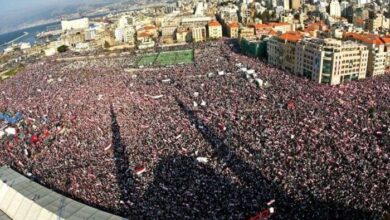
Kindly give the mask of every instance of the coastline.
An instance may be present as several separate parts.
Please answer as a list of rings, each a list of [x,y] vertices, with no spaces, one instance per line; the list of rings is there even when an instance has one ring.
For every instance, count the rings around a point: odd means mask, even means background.
[[[14,39],[10,41],[6,42],[1,45],[0,46],[5,46],[13,43],[29,35],[29,33],[25,31],[24,31],[22,35],[18,37],[17,37]]]

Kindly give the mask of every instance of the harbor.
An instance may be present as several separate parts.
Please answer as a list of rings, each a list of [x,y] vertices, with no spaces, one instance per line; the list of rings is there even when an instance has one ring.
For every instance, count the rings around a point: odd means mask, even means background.
[[[27,32],[23,32],[23,35],[20,36],[12,40],[1,45],[0,46],[5,46],[13,43],[29,35],[29,33]]]
[[[22,42],[29,43],[32,45],[38,44],[43,40],[39,38],[36,36],[40,33],[45,32],[47,31],[47,27],[55,25],[59,25],[59,22],[54,22],[56,23],[47,24],[29,28],[24,29],[9,33],[1,34],[0,35],[0,52],[2,51],[10,45],[13,44]],[[24,33],[28,33],[27,35]]]

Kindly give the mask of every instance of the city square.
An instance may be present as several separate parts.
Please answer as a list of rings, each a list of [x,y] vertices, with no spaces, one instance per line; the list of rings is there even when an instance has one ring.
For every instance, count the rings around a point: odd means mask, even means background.
[[[389,133],[389,75],[338,86],[321,85],[234,52],[226,40],[222,40],[212,47],[207,43],[197,45],[193,64],[181,66],[146,69],[131,73],[124,72],[124,66],[138,58],[130,56],[112,61],[110,57],[88,61],[60,62],[50,58],[29,66],[22,72],[1,84],[0,111],[12,115],[20,112],[24,116],[18,123],[10,126],[17,129],[15,136],[6,136],[1,139],[0,163],[8,165],[37,182],[85,203],[124,217],[151,218],[221,218],[246,219],[267,208],[267,203],[273,200],[277,219],[356,219],[379,218],[388,207]],[[270,84],[267,88],[254,84],[254,77]]]

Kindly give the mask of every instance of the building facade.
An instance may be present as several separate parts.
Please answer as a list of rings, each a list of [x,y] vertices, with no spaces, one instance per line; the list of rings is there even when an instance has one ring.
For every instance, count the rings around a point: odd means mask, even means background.
[[[333,39],[304,38],[299,32],[288,32],[277,37],[273,37],[268,40],[267,50],[268,56],[268,62],[271,64],[292,72],[297,75],[309,78],[319,83],[324,83],[334,85],[353,80],[364,79],[367,73],[368,55],[369,52],[367,46],[350,41],[343,42],[339,40]]]
[[[383,14],[376,14],[374,18],[372,18],[368,19],[367,23],[367,27],[369,31],[373,32],[377,31],[381,31],[388,30],[390,27],[390,19],[385,17]]]
[[[227,26],[227,36],[230,38],[235,38],[235,39],[239,37],[239,26],[238,22],[230,22]]]
[[[335,17],[341,17],[341,8],[340,4],[338,0],[332,0],[330,4],[330,16]]]
[[[239,36],[240,40],[242,38],[250,38],[254,36],[254,28],[252,27],[241,27],[239,30]]]
[[[208,35],[210,39],[218,39],[222,37],[222,28],[221,24],[217,21],[214,20],[214,21],[209,22],[208,25]]]
[[[61,23],[61,28],[63,32],[71,30],[80,30],[87,29],[89,26],[89,19],[87,18],[80,18],[82,19],[68,20],[62,20]]]
[[[296,47],[297,42],[302,39],[303,35],[299,32],[288,32],[278,36],[272,37],[268,40],[267,47],[268,59],[268,63],[289,71],[294,73],[294,68],[296,61],[295,53]]]
[[[191,42],[192,40],[192,35],[191,31],[187,28],[181,27],[179,27],[176,32],[176,41],[179,43]]]
[[[300,8],[301,6],[301,0],[291,0],[291,8],[296,10]]]
[[[319,83],[325,83],[334,85],[353,80],[357,80],[366,78],[368,58],[368,51],[367,46],[350,41],[345,42],[338,40],[329,38],[327,39],[319,39],[313,38],[311,39],[304,39],[297,43],[296,55],[297,59],[296,66],[294,73],[298,75],[305,76]]]
[[[192,39],[194,42],[198,42],[205,41],[207,37],[206,32],[206,27],[202,26],[198,26],[200,27],[196,27],[192,28]]]
[[[177,26],[169,25],[171,26],[165,26],[161,27],[161,35],[164,36],[174,36],[177,29]]]
[[[361,43],[367,46],[369,52],[368,54],[367,75],[372,77],[373,76],[384,75],[387,63],[388,54],[386,50],[386,42],[388,38],[382,37],[377,36],[379,35],[369,34],[360,34],[350,32],[352,33],[345,33],[343,37],[346,40],[353,40]]]

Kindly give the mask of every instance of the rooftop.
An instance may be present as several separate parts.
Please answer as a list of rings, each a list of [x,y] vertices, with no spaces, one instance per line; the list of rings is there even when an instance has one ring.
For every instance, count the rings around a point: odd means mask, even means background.
[[[312,31],[321,30],[326,27],[328,26],[322,21],[319,22],[311,23],[306,26],[305,31]]]
[[[149,37],[152,35],[150,33],[143,31],[144,32],[139,32],[138,35],[138,37]]]
[[[290,24],[285,22],[272,22],[268,23],[268,25],[273,27],[282,26],[290,26]]]
[[[286,40],[292,42],[297,42],[303,38],[303,36],[301,32],[291,31],[280,35],[279,38],[279,39]]]
[[[222,25],[218,22],[219,21],[214,20],[212,22],[211,20],[208,24],[209,27],[218,27]]]
[[[344,33],[344,38],[357,40],[363,43],[370,44],[381,45],[386,43],[390,43],[390,36],[388,36],[380,37],[379,35],[371,34],[362,34],[351,32],[348,32]]]
[[[236,22],[231,22],[227,25],[231,28],[239,28],[239,24]]]
[[[146,27],[145,25],[143,29],[146,30],[153,30],[157,28],[153,25],[147,25]]]
[[[264,29],[266,28],[269,29],[273,27],[267,24],[262,24],[258,23],[254,25],[254,28],[257,29]]]

